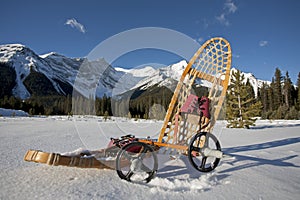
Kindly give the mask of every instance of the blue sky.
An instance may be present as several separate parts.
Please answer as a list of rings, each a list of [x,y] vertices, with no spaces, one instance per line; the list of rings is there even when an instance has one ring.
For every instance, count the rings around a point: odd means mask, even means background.
[[[189,0],[181,1],[153,0],[149,1],[137,0],[115,0],[103,1],[99,0],[73,1],[54,0],[50,1],[22,1],[10,0],[1,3],[0,22],[0,44],[15,43],[21,43],[29,47],[39,54],[43,54],[53,51],[71,57],[80,57],[87,56],[99,43],[116,34],[131,29],[143,27],[162,27],[181,32],[201,43],[212,37],[219,36],[225,37],[231,44],[233,52],[233,66],[246,72],[251,72],[259,79],[270,80],[274,76],[275,68],[279,67],[284,75],[287,70],[295,85],[300,69],[299,56],[300,16],[300,0]],[[172,53],[149,49],[145,51],[137,51],[126,55],[117,60],[113,64],[128,68],[148,63],[158,63],[169,64],[177,62],[181,59]]]

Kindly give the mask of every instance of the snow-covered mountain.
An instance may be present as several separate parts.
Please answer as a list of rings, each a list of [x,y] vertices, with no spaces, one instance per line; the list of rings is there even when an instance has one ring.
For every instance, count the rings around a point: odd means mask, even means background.
[[[157,85],[158,87],[165,86],[169,86],[175,83],[179,80],[182,73],[187,64],[188,63],[184,60],[177,63],[164,67],[158,69],[154,69],[151,65],[141,69],[135,69],[125,70],[121,68],[115,68],[119,71],[126,72],[119,80],[114,89],[114,95],[122,94],[129,90],[133,90],[138,89],[145,90],[153,86]]]
[[[40,94],[59,94],[61,95],[72,94],[73,89],[87,97],[94,95],[102,97],[104,93],[109,96],[122,94],[130,90],[145,90],[153,86],[164,86],[168,87],[175,84],[179,80],[182,73],[187,64],[185,60],[179,62],[168,66],[157,69],[151,66],[146,66],[142,68],[134,69],[112,68],[103,58],[95,61],[90,61],[85,58],[69,58],[54,52],[42,55],[38,55],[28,47],[20,44],[8,44],[6,45],[0,45],[0,64],[4,63],[13,68],[16,73],[15,84],[11,91],[13,95],[20,98],[25,99],[36,93]],[[263,81],[256,79],[254,75],[250,73],[244,73],[245,77],[249,78],[250,82],[253,86],[256,93]],[[41,93],[41,88],[46,91]],[[205,84],[203,81],[201,84]]]
[[[81,59],[70,59],[58,54],[52,53],[46,55],[40,56],[36,54],[30,49],[23,45],[17,44],[11,44],[7,45],[0,45],[0,62],[9,64],[16,72],[16,84],[13,89],[12,94],[17,97],[24,99],[30,97],[31,95],[24,83],[26,79],[33,71],[44,75],[46,79],[50,81],[53,87],[54,87],[58,94],[65,94],[65,92],[62,88],[58,81],[67,84],[72,82],[75,75],[76,77],[77,70],[80,65],[82,61]]]
[[[142,87],[143,90],[156,84],[164,85],[171,81],[178,80],[183,70],[186,65],[186,61],[182,61],[178,63],[159,69],[155,69],[151,66],[147,66],[143,68],[135,69],[112,68],[103,58],[95,61],[89,61],[84,58],[69,58],[54,52],[42,55],[38,55],[28,47],[20,44],[8,44],[6,45],[0,45],[0,63],[5,63],[16,71],[15,85],[12,90],[12,94],[17,97],[24,99],[28,98],[35,92],[36,88],[28,88],[33,85],[39,85],[42,83],[49,86],[45,89],[52,92],[47,93],[52,94],[54,93],[63,95],[72,94],[72,88],[87,97],[91,95],[102,96],[104,93],[110,96],[114,90],[114,94],[120,94],[130,90]],[[30,78],[34,72],[39,77]],[[34,81],[32,84],[30,81]]]
[[[30,97],[35,92],[33,88],[29,88],[29,85],[35,85],[47,82],[52,87],[47,87],[47,91],[53,89],[51,94],[55,93],[63,95],[70,94],[72,93],[73,88],[82,94],[89,96],[89,89],[98,87],[99,92],[105,93],[111,91],[116,82],[123,73],[120,73],[113,68],[102,59],[91,62],[84,58],[69,58],[53,52],[43,55],[38,55],[26,46],[18,44],[10,44],[6,45],[0,45],[0,63],[5,63],[14,69],[16,73],[15,87],[12,90],[12,94],[17,97],[24,99]],[[38,74],[38,81],[36,77],[32,78],[29,78],[33,74]]]
[[[128,87],[127,90],[139,88],[144,90],[150,87],[155,85],[162,86],[166,86],[168,87],[180,80],[180,77],[188,63],[184,60],[180,61],[180,62],[155,70],[149,66],[145,68],[141,69],[137,69],[125,70],[121,68],[115,68],[119,71],[127,72],[126,73],[130,78],[126,78],[126,82],[133,79],[131,77],[138,77],[132,85],[132,87]],[[241,72],[245,79],[245,83],[248,78],[250,83],[254,89],[255,94],[257,95],[258,89],[262,86],[263,82],[270,84],[270,81],[266,81],[258,79],[251,73]],[[204,80],[201,80],[200,84],[204,86],[209,87],[211,84]],[[238,70],[234,66],[231,70],[231,74]]]
[[[158,84],[158,86],[167,86],[175,81],[177,81],[180,79],[181,75],[185,68],[187,64],[188,63],[184,60],[182,61],[181,61],[172,65],[166,66],[166,67],[155,70],[154,72],[142,80],[137,84],[136,83],[136,87],[142,87],[142,89],[146,89],[151,86]]]
[[[258,89],[261,88],[264,82],[268,84],[272,83],[269,81],[261,80],[256,78],[252,73],[242,72],[241,73],[243,76],[244,74],[245,81],[246,83],[247,79],[248,79],[254,90],[255,95],[259,94],[258,93]],[[238,71],[237,70],[236,68],[232,68],[231,71],[231,75],[234,72]]]

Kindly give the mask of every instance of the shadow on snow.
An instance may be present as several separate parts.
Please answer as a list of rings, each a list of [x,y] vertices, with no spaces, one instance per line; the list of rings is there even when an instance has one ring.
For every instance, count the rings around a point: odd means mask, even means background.
[[[221,184],[221,179],[226,179],[229,175],[228,173],[239,170],[256,166],[266,165],[270,165],[282,167],[294,167],[299,168],[300,166],[294,165],[294,163],[287,161],[299,156],[297,155],[292,155],[280,158],[269,159],[265,158],[257,157],[246,155],[241,155],[237,153],[243,152],[268,149],[299,143],[300,141],[300,137],[290,138],[274,141],[262,143],[230,148],[224,148],[223,151],[225,154],[236,158],[222,161],[221,162],[229,164],[232,166],[227,169],[219,171],[207,173],[203,173],[196,170],[189,162],[187,156],[182,156],[180,159],[184,162],[185,166],[167,166],[160,168],[157,176],[161,178],[166,178],[170,180],[177,179],[182,175],[188,175],[190,179],[196,179],[204,175],[209,174],[208,179],[212,179],[217,180],[216,184]],[[243,164],[238,163],[245,161],[247,162]],[[205,191],[210,189],[206,188]]]
[[[276,123],[278,124],[273,124],[261,125],[257,124],[256,126],[251,127],[251,129],[260,129],[275,128],[279,128],[294,127],[300,127],[300,124],[282,124],[278,123],[280,124]]]
[[[280,158],[269,159],[265,158],[252,156],[248,155],[243,155],[237,154],[241,152],[269,149],[298,143],[300,142],[300,137],[295,137],[297,138],[289,138],[275,141],[267,142],[259,144],[255,144],[238,147],[228,148],[223,149],[223,152],[228,155],[235,157],[235,159],[226,163],[230,164],[233,166],[239,162],[244,161],[252,161],[221,171],[219,172],[222,173],[230,172],[251,167],[263,165],[270,165],[282,167],[294,167],[299,168],[300,166],[298,166],[291,162],[288,162],[288,160],[292,159],[299,156],[297,154],[284,157]]]

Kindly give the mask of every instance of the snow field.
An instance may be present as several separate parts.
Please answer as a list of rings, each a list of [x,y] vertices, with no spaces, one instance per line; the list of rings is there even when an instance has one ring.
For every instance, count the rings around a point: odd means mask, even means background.
[[[300,195],[300,149],[299,145],[300,121],[268,121],[260,120],[256,122],[257,126],[250,130],[225,128],[225,122],[218,122],[214,130],[215,135],[219,138],[223,151],[231,157],[221,160],[220,165],[213,171],[209,173],[201,173],[192,168],[186,156],[179,156],[172,160],[165,156],[159,155],[159,168],[157,177],[147,184],[136,184],[127,182],[120,179],[114,170],[84,169],[63,167],[59,166],[55,167],[23,161],[23,157],[28,149],[39,149],[44,151],[61,153],[73,151],[80,148],[85,149],[93,149],[102,148],[106,146],[110,137],[118,137],[122,135],[131,133],[139,137],[156,136],[162,124],[162,121],[149,121],[143,120],[139,121],[117,118],[113,118],[106,122],[101,118],[89,116],[77,116],[70,118],[63,116],[56,116],[52,117],[0,117],[1,158],[0,171],[0,199],[153,199],[266,199],[298,199]]]

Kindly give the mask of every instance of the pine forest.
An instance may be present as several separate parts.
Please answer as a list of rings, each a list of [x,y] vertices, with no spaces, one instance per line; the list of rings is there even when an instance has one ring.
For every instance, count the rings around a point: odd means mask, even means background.
[[[101,97],[91,97],[87,98],[80,95],[69,94],[64,96],[55,94],[36,94],[27,99],[23,100],[16,98],[11,94],[6,92],[13,84],[11,81],[1,80],[5,86],[1,88],[0,107],[12,109],[23,110],[31,115],[55,115],[90,114],[95,114],[101,116],[118,116],[132,118],[159,119],[163,119],[172,96],[172,91],[167,88],[163,87],[154,86],[145,90],[137,90],[125,95],[125,100],[121,100],[117,98],[113,99],[105,94]],[[295,86],[292,82],[288,72],[282,73],[280,69],[276,68],[274,75],[270,84],[264,82],[256,94],[250,83],[245,78],[240,71],[233,72],[231,78],[227,93],[227,98],[225,102],[226,114],[226,118],[228,122],[228,127],[246,128],[255,125],[255,121],[259,116],[263,119],[300,119],[300,72]],[[14,77],[9,77],[10,71],[4,71],[8,80],[13,80]]]

